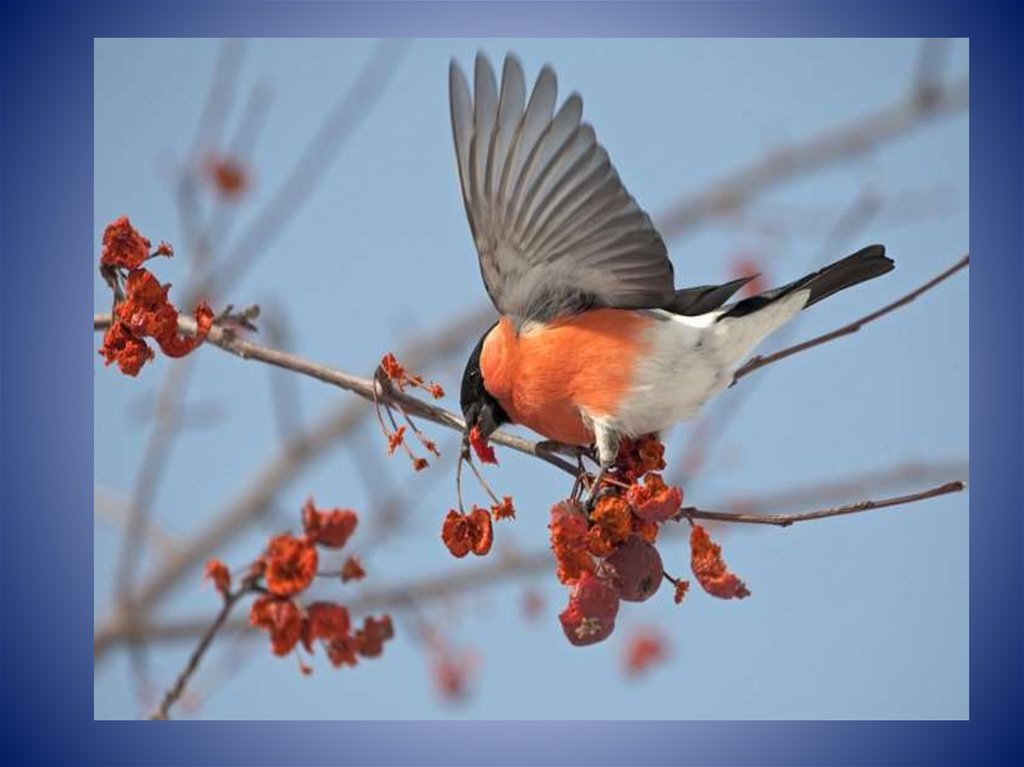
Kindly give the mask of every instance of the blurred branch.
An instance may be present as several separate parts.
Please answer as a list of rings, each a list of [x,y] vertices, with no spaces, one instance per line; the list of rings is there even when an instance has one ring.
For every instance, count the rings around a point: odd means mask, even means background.
[[[328,448],[356,429],[373,410],[361,402],[348,402],[317,418],[309,429],[295,434],[281,446],[279,451],[255,470],[241,486],[239,493],[220,510],[212,515],[206,525],[138,589],[137,596],[130,605],[121,605],[118,612],[133,615],[150,611],[193,568],[198,566],[234,537],[273,508],[273,502],[284,487],[296,479],[310,462],[325,455]],[[460,316],[428,337],[415,338],[400,356],[412,368],[419,369],[432,360],[445,358],[480,334],[494,312],[487,306]],[[103,644],[97,637],[97,658],[103,654]],[[105,632],[102,627],[97,632],[98,638]],[[187,358],[177,363],[189,363]],[[117,615],[111,621],[122,620]]]
[[[866,152],[941,117],[965,111],[969,101],[969,83],[966,77],[949,84],[936,86],[928,99],[921,98],[916,90],[895,103],[794,144],[771,152],[714,183],[704,190],[678,201],[655,219],[663,238],[669,240],[734,212],[755,197],[803,174],[857,158]]]
[[[912,93],[919,103],[930,105],[938,96],[941,92],[945,68],[948,61],[951,41],[947,38],[923,38],[921,42],[913,80]]]
[[[823,237],[832,227],[839,206],[825,202],[801,203],[774,200],[759,202],[742,212],[730,225],[760,236],[776,236],[792,234],[809,237]],[[873,216],[872,223],[889,229],[943,219],[959,211],[957,190],[950,186],[932,185],[925,187],[904,189],[882,195],[880,210]]]
[[[178,210],[184,238],[185,252],[189,253],[195,263],[202,262],[207,255],[203,236],[199,229],[200,217],[197,178],[193,170],[200,161],[200,156],[205,148],[218,143],[230,106],[234,99],[244,50],[244,39],[227,39],[221,42],[207,95],[186,159],[187,172],[180,173],[176,186]]]
[[[268,377],[274,415],[279,437],[286,441],[297,429],[301,421],[299,413],[299,391],[296,380],[291,376],[285,375],[279,371],[271,370]],[[264,311],[261,326],[270,344],[277,348],[287,349],[291,347],[291,330],[285,310],[282,306],[276,304],[271,311]]]
[[[157,419],[147,438],[126,513],[125,532],[115,568],[115,584],[119,606],[124,607],[130,602],[142,549],[141,540],[147,536],[153,502],[181,424],[180,413],[194,363],[190,360],[169,368],[157,398]],[[193,166],[204,145],[216,140],[226,120],[227,111],[236,91],[244,45],[240,40],[225,40],[219,51],[206,101],[191,144],[189,165]],[[195,179],[192,173],[183,173],[177,187],[179,213],[188,251],[192,256],[189,266],[189,279],[194,281],[199,265],[208,258],[203,249],[204,236],[200,231]]]
[[[214,72],[189,152],[190,159],[194,162],[205,149],[218,143],[229,112],[236,93],[245,43],[245,39],[227,38],[221,44],[214,67]]]
[[[473,567],[446,572],[432,577],[418,577],[407,584],[366,590],[346,603],[352,614],[368,614],[384,610],[399,610],[408,608],[410,604],[420,604],[441,599],[456,593],[463,593],[500,582],[504,579],[534,575],[554,566],[550,550],[545,549],[527,554],[510,553]],[[202,618],[187,618],[161,624],[143,622],[110,626],[107,634],[97,638],[97,646],[101,640],[106,647],[120,643],[135,644],[142,642],[192,640],[209,626],[209,616]],[[252,629],[246,621],[231,621],[224,627],[225,631],[239,632]]]
[[[368,613],[384,610],[400,610],[412,604],[418,605],[494,584],[509,578],[533,575],[553,567],[553,557],[548,549],[525,554],[508,554],[494,562],[430,577],[418,577],[406,584],[366,591],[348,603],[351,612]],[[962,481],[952,481],[917,493],[800,513],[765,515],[719,512],[690,507],[683,508],[679,518],[748,523],[785,527],[799,522],[821,519],[907,504],[961,491],[966,487]],[[132,644],[192,640],[207,627],[208,619],[186,618],[161,624],[140,623],[109,627],[110,633],[102,637],[104,645],[119,643]],[[225,630],[236,632],[250,630],[246,622],[238,621],[225,625]]]
[[[350,132],[368,116],[394,70],[404,43],[383,42],[378,45],[350,91],[338,102],[300,157],[294,169],[238,244],[228,263],[214,276],[207,272],[213,255],[202,252],[209,241],[211,222],[200,232],[193,167],[204,146],[215,140],[222,130],[226,117],[226,104],[232,99],[237,83],[242,46],[229,40],[221,49],[207,100],[190,149],[189,172],[183,173],[178,188],[178,200],[183,229],[192,255],[188,293],[198,295],[214,292],[215,285],[225,282],[225,274],[238,279],[256,255],[307,200]],[[193,360],[184,360],[170,368],[161,388],[157,410],[167,416],[158,419],[147,439],[128,510],[128,518],[116,569],[115,582],[120,609],[129,609],[135,598],[133,589],[142,547],[138,545],[148,527],[152,505],[180,425],[177,415],[188,386],[188,377],[194,365]],[[263,94],[255,91],[247,108],[247,116],[261,115]],[[239,146],[243,146],[244,132],[238,139]],[[184,303],[196,303],[194,297]]]
[[[183,421],[181,413],[193,366],[191,359],[167,369],[157,400],[157,419],[147,438],[126,513],[125,531],[115,567],[114,585],[118,609],[127,609],[133,596],[136,574],[143,549],[142,543],[149,535],[152,507],[174,443]],[[206,101],[189,150],[188,172],[182,173],[176,186],[178,210],[187,252],[192,256],[189,262],[189,283],[193,285],[202,264],[209,260],[208,239],[200,227],[200,205],[197,195],[196,175],[192,172],[204,144],[215,142],[222,130],[236,90],[244,46],[243,41],[230,39],[223,42],[219,51]],[[145,659],[140,656],[133,658],[136,669],[144,667]]]
[[[94,513],[96,518],[118,528],[123,528],[126,524],[128,517],[126,510],[128,504],[127,500],[118,496],[112,491],[106,488],[96,487],[94,491]],[[181,543],[177,538],[171,535],[155,524],[150,524],[143,542],[165,559],[169,558],[179,550]]]
[[[172,411],[171,416],[177,418],[179,427],[183,430],[188,429],[199,430],[222,424],[226,419],[226,410],[224,402],[211,398],[178,405],[176,412]],[[126,406],[124,414],[126,424],[133,426],[142,426],[158,419],[164,415],[158,411],[153,392],[147,392]]]
[[[170,366],[157,399],[155,423],[146,441],[126,512],[125,532],[116,565],[114,582],[117,593],[117,601],[123,608],[132,600],[136,573],[142,552],[141,542],[147,535],[157,490],[169,460],[174,437],[180,426],[179,410],[189,376],[194,369],[194,362],[184,359],[185,364]]]
[[[195,184],[197,176],[209,175],[212,169],[205,164],[210,161],[215,163],[227,161],[242,169],[252,166],[256,141],[266,124],[270,103],[270,87],[261,82],[252,88],[244,106],[236,134],[224,150],[212,146],[207,150],[211,155],[186,168],[181,175]],[[204,227],[198,237],[196,259],[206,269],[211,268],[209,263],[221,246],[239,210],[238,200],[233,196],[228,196],[220,192],[215,195]],[[197,270],[186,292],[194,293],[197,285],[205,283],[208,278]]]
[[[743,377],[756,370],[811,348],[857,332],[866,325],[906,305],[962,269],[969,265],[969,254],[962,257],[958,262],[928,282],[886,306],[837,329],[801,343],[786,348],[772,354],[754,357],[737,370],[733,377],[733,385]]]
[[[207,289],[213,294],[226,289],[268,248],[317,187],[337,154],[349,138],[371,112],[397,69],[397,65],[409,43],[401,40],[384,40],[377,43],[369,58],[348,90],[330,111],[279,188],[275,190],[249,227],[240,235],[237,242],[211,277]]]
[[[364,490],[370,502],[370,513],[368,517],[372,524],[366,536],[362,539],[359,553],[364,557],[399,532],[411,515],[409,511],[415,507],[415,501],[429,491],[429,486],[446,475],[452,464],[451,456],[457,455],[460,445],[457,438],[442,447],[440,457],[433,457],[431,461],[434,471],[413,475],[401,483],[381,481],[382,471],[380,454],[374,451],[368,451],[353,443],[347,452],[356,465],[356,473],[363,482]]]

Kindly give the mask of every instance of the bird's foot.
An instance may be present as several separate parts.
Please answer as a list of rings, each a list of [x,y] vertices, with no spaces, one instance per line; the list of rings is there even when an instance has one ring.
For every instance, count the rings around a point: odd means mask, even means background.
[[[603,482],[611,466],[607,465],[601,467],[589,486],[586,499],[583,504],[584,512],[589,516],[599,499],[609,493],[614,491],[613,487]]]

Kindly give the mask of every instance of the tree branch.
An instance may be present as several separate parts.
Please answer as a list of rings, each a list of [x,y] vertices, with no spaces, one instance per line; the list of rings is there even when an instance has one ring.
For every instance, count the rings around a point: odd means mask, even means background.
[[[885,491],[898,492],[910,488],[912,484],[941,483],[950,476],[965,478],[969,476],[969,462],[965,460],[913,462],[850,475],[837,480],[830,480],[782,489],[777,491],[733,495],[724,499],[718,504],[727,510],[761,515],[774,513],[778,510],[813,507],[830,503],[845,503],[873,492]]]
[[[842,327],[816,337],[765,356],[754,356],[734,373],[732,385],[751,372],[793,355],[844,336],[855,333],[868,324],[906,305],[962,269],[969,265],[969,253],[952,266],[923,285],[891,303]]]
[[[877,500],[868,500],[850,504],[801,513],[779,514],[755,514],[736,512],[720,512],[704,510],[694,507],[683,507],[675,519],[695,519],[734,523],[759,524],[786,527],[798,522],[841,516],[910,503],[964,490],[966,486],[965,482],[956,480],[919,492]]]
[[[153,719],[164,720],[168,719],[171,706],[181,697],[189,680],[197,669],[202,659],[217,633],[221,630],[234,606],[242,597],[251,592],[252,582],[246,579],[236,592],[225,594],[221,609],[213,622],[202,635],[197,645],[191,654],[185,666],[170,689],[165,694],[160,704],[149,718]]]
[[[391,387],[381,386],[371,379],[357,376],[300,357],[243,340],[232,330],[214,326],[205,341],[242,359],[258,361],[307,376],[350,392],[370,402],[376,399],[399,407],[411,415],[417,416],[458,432],[465,431],[465,422],[460,416]],[[540,459],[574,476],[578,473],[576,466],[558,455],[555,450],[544,445],[498,431],[491,438],[492,442]],[[196,330],[195,319],[179,314],[178,325],[181,332],[194,335]],[[106,330],[110,323],[110,314],[94,315],[94,331]],[[570,445],[558,449],[564,452],[573,452]]]

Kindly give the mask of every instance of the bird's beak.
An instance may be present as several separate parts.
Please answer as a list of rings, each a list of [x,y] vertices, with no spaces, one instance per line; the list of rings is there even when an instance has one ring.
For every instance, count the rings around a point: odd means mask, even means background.
[[[464,413],[465,417],[465,428],[463,436],[461,451],[463,459],[470,459],[470,434],[478,419],[480,410],[479,404],[474,404]]]
[[[477,428],[479,438],[485,443],[498,428],[492,409],[485,404],[481,409],[475,424]]]
[[[468,458],[470,449],[470,433],[475,427],[480,440],[486,442],[498,427],[490,407],[485,404],[472,407],[466,414],[466,429],[463,437],[462,452],[464,458]]]

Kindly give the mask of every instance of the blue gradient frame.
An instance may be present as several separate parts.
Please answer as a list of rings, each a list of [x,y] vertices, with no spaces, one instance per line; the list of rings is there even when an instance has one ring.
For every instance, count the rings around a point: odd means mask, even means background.
[[[1022,311],[1022,101],[1021,5],[1014,3],[915,2],[911,3],[793,2],[650,4],[527,4],[137,3],[25,3],[5,3],[2,9],[0,195],[3,223],[0,233],[0,347],[2,351],[0,571],[0,761],[4,764],[385,764],[414,763],[445,764],[1022,764],[1022,550]],[[971,480],[971,719],[967,722],[764,722],[270,723],[177,723],[169,726],[92,721],[93,662],[88,653],[92,617],[92,392],[89,379],[96,343],[90,327],[94,261],[81,255],[92,243],[92,38],[107,36],[427,36],[440,34],[475,36],[969,36],[972,42],[971,199],[974,264],[971,277]]]

